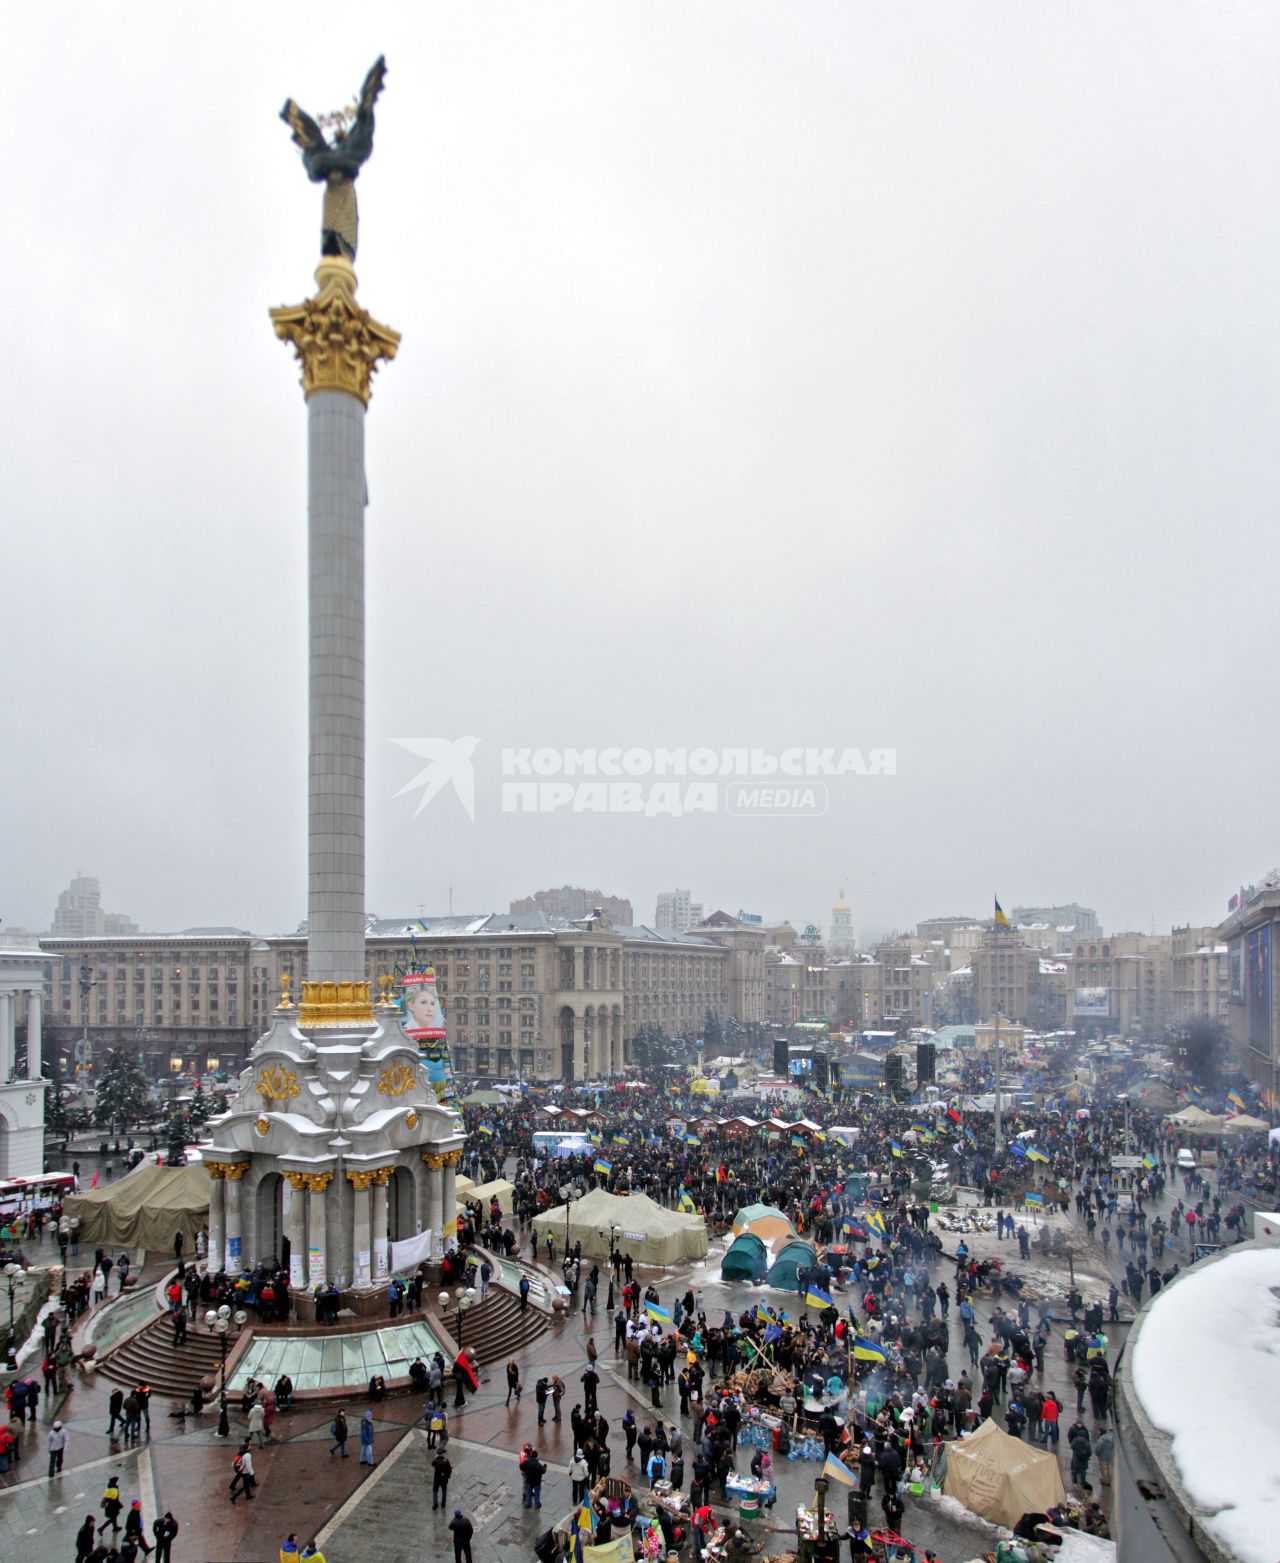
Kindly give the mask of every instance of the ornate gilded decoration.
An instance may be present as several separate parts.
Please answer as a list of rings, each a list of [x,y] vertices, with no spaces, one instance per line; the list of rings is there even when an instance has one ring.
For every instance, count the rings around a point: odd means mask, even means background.
[[[377,1088],[380,1095],[390,1097],[397,1097],[409,1091],[415,1083],[416,1072],[412,1066],[402,1060],[382,1070],[378,1078]]]
[[[262,1070],[257,1077],[256,1088],[265,1101],[284,1101],[299,1095],[299,1088],[297,1074],[278,1063]]]
[[[264,1136],[269,1132],[270,1126],[269,1120],[264,1116],[260,1116],[256,1121],[256,1130],[258,1134]]]
[[[436,1152],[422,1152],[422,1159],[428,1168],[432,1170],[436,1170],[442,1167],[445,1162],[445,1158],[443,1154]]]
[[[356,1191],[363,1191],[375,1185],[382,1186],[386,1185],[389,1179],[392,1167],[383,1167],[376,1169],[349,1170],[346,1174]]]
[[[462,1149],[457,1149],[442,1154],[442,1165],[449,1166],[455,1166],[461,1161],[462,1155]]]
[[[355,982],[303,982],[302,1000],[297,1011],[298,1026],[306,1028],[322,1028],[373,1023],[373,1012],[369,980]]]
[[[224,1176],[231,1181],[240,1181],[249,1169],[249,1162],[225,1164]]]
[[[378,1007],[383,1008],[395,1008],[395,1000],[392,995],[394,980],[392,974],[383,972],[378,977],[379,989]]]
[[[406,1115],[405,1120],[405,1125],[409,1130],[413,1130],[417,1125],[419,1120],[416,1111],[411,1109]]]
[[[293,1008],[290,993],[292,978],[289,973],[282,973],[280,977],[281,993],[279,1004],[280,1009],[287,1010]]]
[[[349,260],[340,256],[325,256],[314,274],[320,291],[300,305],[275,308],[270,311],[277,337],[292,344],[302,368],[301,382],[307,399],[319,391],[341,391],[358,399],[367,407],[370,396],[372,375],[381,362],[395,358],[401,334],[373,319],[355,300],[356,276]]]
[[[307,1179],[309,1175],[298,1171],[284,1170],[282,1175],[290,1184],[295,1191],[300,1191],[305,1189],[307,1185]]]
[[[312,1193],[323,1193],[333,1178],[334,1174],[330,1172],[300,1174],[301,1183],[293,1186],[304,1188]]]

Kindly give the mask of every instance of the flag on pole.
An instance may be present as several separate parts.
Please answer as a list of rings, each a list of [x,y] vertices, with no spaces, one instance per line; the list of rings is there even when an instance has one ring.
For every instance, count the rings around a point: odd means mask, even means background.
[[[777,1322],[776,1315],[763,1303],[758,1303],[756,1309],[756,1315],[759,1320],[767,1324],[772,1324]]]
[[[612,1137],[612,1143],[617,1145],[626,1146],[630,1143],[628,1134],[616,1133]]]
[[[806,1302],[809,1306],[826,1308],[835,1307],[831,1295],[813,1283],[809,1283],[806,1292]]]
[[[598,1173],[604,1176],[608,1176],[611,1172],[612,1168],[612,1163],[602,1158],[597,1158],[594,1163],[594,1170]]]
[[[901,1145],[897,1140],[890,1139],[889,1145],[892,1155],[896,1158],[901,1158],[903,1155],[903,1150]]]
[[[1043,1207],[1044,1201],[1043,1194],[1036,1192],[1029,1191],[1024,1193],[1023,1200],[1024,1204],[1038,1208]]]
[[[881,1236],[886,1234],[886,1226],[883,1216],[878,1212],[870,1212],[865,1220],[867,1228]]]
[[[1032,1162],[1047,1163],[1050,1161],[1050,1157],[1038,1147],[1030,1146],[1027,1151],[1027,1159]]]
[[[648,1317],[656,1322],[671,1324],[671,1313],[657,1303],[650,1301],[645,1301],[645,1310]]]
[[[482,1122],[477,1125],[478,1130],[481,1134],[492,1136],[495,1132],[493,1125],[486,1122]]]
[[[1245,1103],[1239,1093],[1234,1090],[1227,1094],[1226,1101],[1235,1108],[1238,1113],[1244,1112],[1245,1108]]]
[[[853,1355],[856,1360],[882,1363],[887,1361],[887,1354],[882,1347],[873,1340],[854,1334],[852,1346]]]
[[[1010,929],[1011,925],[997,897],[994,897],[994,921],[996,926]]]
[[[1154,1158],[1148,1154],[1144,1154],[1142,1158],[1142,1165],[1148,1170],[1154,1170],[1157,1164]]]
[[[859,1483],[853,1472],[834,1454],[828,1454],[824,1464],[822,1472],[823,1476],[834,1480],[847,1486],[854,1486]]]
[[[692,1214],[696,1213],[696,1206],[694,1201],[685,1187],[682,1184],[679,1188],[679,1207],[680,1211]]]

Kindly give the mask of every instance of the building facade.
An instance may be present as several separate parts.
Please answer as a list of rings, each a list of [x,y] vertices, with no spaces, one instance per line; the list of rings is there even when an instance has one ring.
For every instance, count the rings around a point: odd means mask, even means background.
[[[125,915],[105,912],[101,905],[101,887],[98,879],[77,873],[66,890],[60,893],[50,932],[55,936],[79,938],[129,934],[137,932],[137,925]]]
[[[512,913],[540,912],[549,918],[575,919],[584,917],[596,910],[605,911],[616,926],[631,926],[634,921],[633,908],[629,900],[574,886],[564,886],[554,889],[541,890],[530,896],[511,901],[509,909]]]
[[[1171,934],[1170,1019],[1174,1027],[1181,1027],[1197,1019],[1208,1019],[1226,1026],[1229,1020],[1229,952],[1226,944],[1218,940],[1216,927],[1174,927]]]
[[[1054,906],[1014,907],[1009,915],[1013,923],[1045,923],[1064,930],[1070,930],[1080,939],[1098,938],[1102,932],[1096,911],[1075,902]]]
[[[702,903],[693,902],[689,890],[677,889],[669,892],[660,892],[657,897],[655,917],[655,928],[660,933],[684,933],[703,920]]]
[[[831,922],[827,944],[830,951],[836,957],[846,958],[855,952],[856,942],[852,921],[852,912],[842,889],[832,909]]]
[[[1258,1086],[1268,1110],[1275,1112],[1280,1104],[1280,1036],[1280,1008],[1276,1001],[1275,951],[1280,940],[1280,886],[1271,875],[1269,881],[1241,894],[1226,921],[1217,928],[1217,938],[1227,946],[1227,1023],[1230,1039],[1251,1080]]]
[[[435,967],[454,1066],[463,1075],[494,1078],[579,1079],[621,1071],[631,1060],[631,1040],[640,1025],[658,1025],[669,1034],[701,1031],[708,1012],[747,1023],[764,1019],[764,933],[719,913],[691,934],[663,934],[645,927],[618,926],[603,912],[573,922],[533,913],[371,921],[365,935],[366,978],[373,983],[419,962]],[[285,977],[297,993],[308,976],[306,932],[260,937],[240,930],[224,929],[110,939],[42,941],[52,966],[52,999],[45,1043],[62,1054],[68,1075],[104,1047],[135,1047],[150,1074],[235,1072],[267,1029]]]
[[[1143,1036],[1151,1040],[1163,1034],[1170,1022],[1171,934],[1148,935],[1132,932],[1076,940],[1067,959],[1069,1011],[1067,1025]]]
[[[42,1078],[42,1023],[48,983],[48,962],[37,952],[26,950],[1,950],[0,955],[0,1178],[32,1176],[44,1171],[43,1154],[46,1079]]]

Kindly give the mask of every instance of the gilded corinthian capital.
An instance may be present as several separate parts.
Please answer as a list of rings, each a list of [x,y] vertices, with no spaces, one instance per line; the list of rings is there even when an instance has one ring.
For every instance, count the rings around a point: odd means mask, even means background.
[[[381,362],[395,358],[401,334],[381,324],[355,302],[356,277],[350,262],[342,255],[324,256],[315,273],[319,291],[300,305],[277,308],[270,311],[277,337],[291,343],[302,366],[302,384],[307,400],[317,391],[341,391],[356,397],[366,408],[370,397],[372,376]]]

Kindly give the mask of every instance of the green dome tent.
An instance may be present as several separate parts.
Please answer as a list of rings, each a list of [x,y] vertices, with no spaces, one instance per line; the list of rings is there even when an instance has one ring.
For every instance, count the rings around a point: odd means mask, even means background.
[[[801,1269],[815,1266],[817,1262],[816,1251],[812,1245],[800,1238],[792,1238],[778,1245],[767,1279],[770,1285],[793,1290],[798,1288],[798,1274]]]
[[[763,1240],[753,1233],[745,1232],[734,1239],[723,1259],[721,1275],[723,1280],[737,1280],[758,1281],[764,1278],[769,1264],[767,1251]]]

